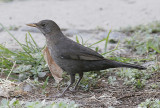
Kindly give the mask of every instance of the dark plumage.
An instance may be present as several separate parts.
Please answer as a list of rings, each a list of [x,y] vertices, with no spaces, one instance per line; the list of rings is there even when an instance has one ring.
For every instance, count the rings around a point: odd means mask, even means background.
[[[75,87],[75,90],[83,76],[83,72],[93,71],[102,70],[110,68],[114,68],[123,67],[139,69],[146,69],[145,67],[138,65],[126,63],[119,62],[111,60],[109,60],[105,58],[101,55],[95,51],[89,48],[82,46],[82,45],[75,42],[65,36],[64,36],[59,27],[54,21],[50,20],[43,20],[39,22],[32,24],[26,24],[29,26],[36,27],[43,33],[46,38],[47,45],[49,49],[51,55],[55,62],[65,71],[70,75],[71,79],[71,84],[66,88],[62,94],[63,95],[75,81],[75,74],[78,73],[80,78],[79,79]]]

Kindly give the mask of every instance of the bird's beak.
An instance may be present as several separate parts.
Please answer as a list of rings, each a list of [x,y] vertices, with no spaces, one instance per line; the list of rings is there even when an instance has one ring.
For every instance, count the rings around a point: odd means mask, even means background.
[[[37,27],[37,24],[36,23],[32,23],[30,24],[26,24],[27,26],[36,27]]]

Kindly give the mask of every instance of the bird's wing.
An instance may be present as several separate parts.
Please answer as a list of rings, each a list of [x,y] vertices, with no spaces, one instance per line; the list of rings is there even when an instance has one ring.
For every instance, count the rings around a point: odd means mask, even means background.
[[[103,60],[104,58],[105,57],[101,57],[96,55],[91,54],[93,55],[89,54],[79,53],[80,54],[74,53],[64,53],[66,54],[62,54],[61,57],[61,58],[66,59],[80,60]]]
[[[70,42],[72,43],[67,43],[71,45],[69,46],[71,47],[67,48],[67,52],[61,53],[61,58],[66,59],[82,60],[90,60],[88,61],[95,60],[104,60],[105,58],[101,55],[95,51],[89,48],[75,42],[71,41]]]

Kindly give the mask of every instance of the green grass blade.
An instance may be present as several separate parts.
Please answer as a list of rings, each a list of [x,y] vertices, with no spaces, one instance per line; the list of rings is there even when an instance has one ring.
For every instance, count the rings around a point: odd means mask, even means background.
[[[31,54],[30,56],[30,52],[29,54],[28,51],[25,49],[27,48],[24,48],[23,44],[20,43],[13,35],[14,34],[11,34],[0,22],[1,27],[14,39],[21,47],[31,58],[33,58]]]
[[[32,40],[35,46],[38,48],[38,46],[34,39],[30,33],[29,31],[28,33]]]
[[[33,44],[34,42],[34,46],[35,46],[37,51],[39,52],[39,50],[40,52],[39,47],[30,33],[29,31],[28,33],[29,35],[32,40]]]
[[[150,46],[148,46],[157,52],[158,53],[160,53],[160,50],[159,50],[155,47],[152,45]]]
[[[1,27],[14,39],[21,47],[23,47],[21,43],[12,35],[14,34],[11,34],[0,22]]]
[[[114,49],[107,52],[100,54],[103,55],[113,52],[117,50],[121,50],[119,49],[118,48],[120,41],[118,41],[118,43],[116,47]],[[122,49],[122,48],[121,47],[121,49]]]
[[[105,41],[107,41],[105,43],[105,47],[107,47],[108,41],[109,36],[111,32],[111,30],[110,30],[107,37],[99,41],[94,43],[87,47],[92,47],[92,46],[102,42]]]
[[[105,50],[104,48],[105,52],[107,51],[107,47],[109,38],[109,36],[111,32],[111,29],[108,34],[106,39],[105,40]]]
[[[0,51],[1,49],[4,53],[9,54],[15,55],[17,54],[13,52],[7,48],[0,44]]]
[[[79,43],[80,43],[77,35],[76,37],[76,42]]]
[[[48,76],[45,81],[42,87],[42,89],[45,89],[47,85],[49,77],[50,76]]]
[[[106,40],[106,38],[103,39],[90,45],[87,47],[92,47],[92,46],[97,44]]]
[[[80,35],[81,40],[81,44],[84,45],[84,41],[82,37]]]

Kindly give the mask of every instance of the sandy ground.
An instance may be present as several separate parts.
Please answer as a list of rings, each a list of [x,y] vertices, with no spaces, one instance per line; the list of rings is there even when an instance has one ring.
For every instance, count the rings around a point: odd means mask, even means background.
[[[160,20],[160,11],[159,13],[160,8],[159,3],[160,5],[160,0],[106,0],[54,0],[25,0],[19,1],[16,1],[8,3],[0,3],[0,9],[1,13],[0,22],[6,26],[13,25],[20,26],[24,26],[24,24],[32,22],[36,22],[43,19],[51,19],[55,21],[59,24],[61,28],[82,29],[94,29],[98,27],[101,27],[105,29],[112,28],[112,29],[116,29],[120,27],[125,27],[129,25],[133,25],[132,26],[136,25],[150,22],[154,20]]]
[[[0,2],[0,10],[1,12],[0,21],[4,26],[8,28],[12,27],[16,27],[20,28],[16,31],[10,31],[20,42],[24,43],[25,35],[28,31],[33,31],[29,27],[27,28],[25,24],[33,22],[37,22],[43,19],[51,19],[58,23],[59,26],[63,29],[67,29],[71,35],[76,35],[78,34],[77,30],[94,30],[98,28],[107,29],[105,30],[114,29],[118,29],[121,27],[134,26],[140,24],[148,23],[156,20],[160,20],[160,11],[159,13],[160,8],[159,3],[160,5],[160,0],[104,0],[83,0],[85,1],[77,0],[25,0],[21,1],[17,0],[16,1],[5,3]],[[0,30],[0,44],[7,42],[5,47],[12,48],[19,48],[14,40],[10,37],[8,33]],[[45,43],[45,39],[42,34],[36,33],[30,33],[36,38],[36,42],[42,47]],[[91,38],[86,36],[84,40]],[[99,37],[99,34],[96,34],[96,37]]]

